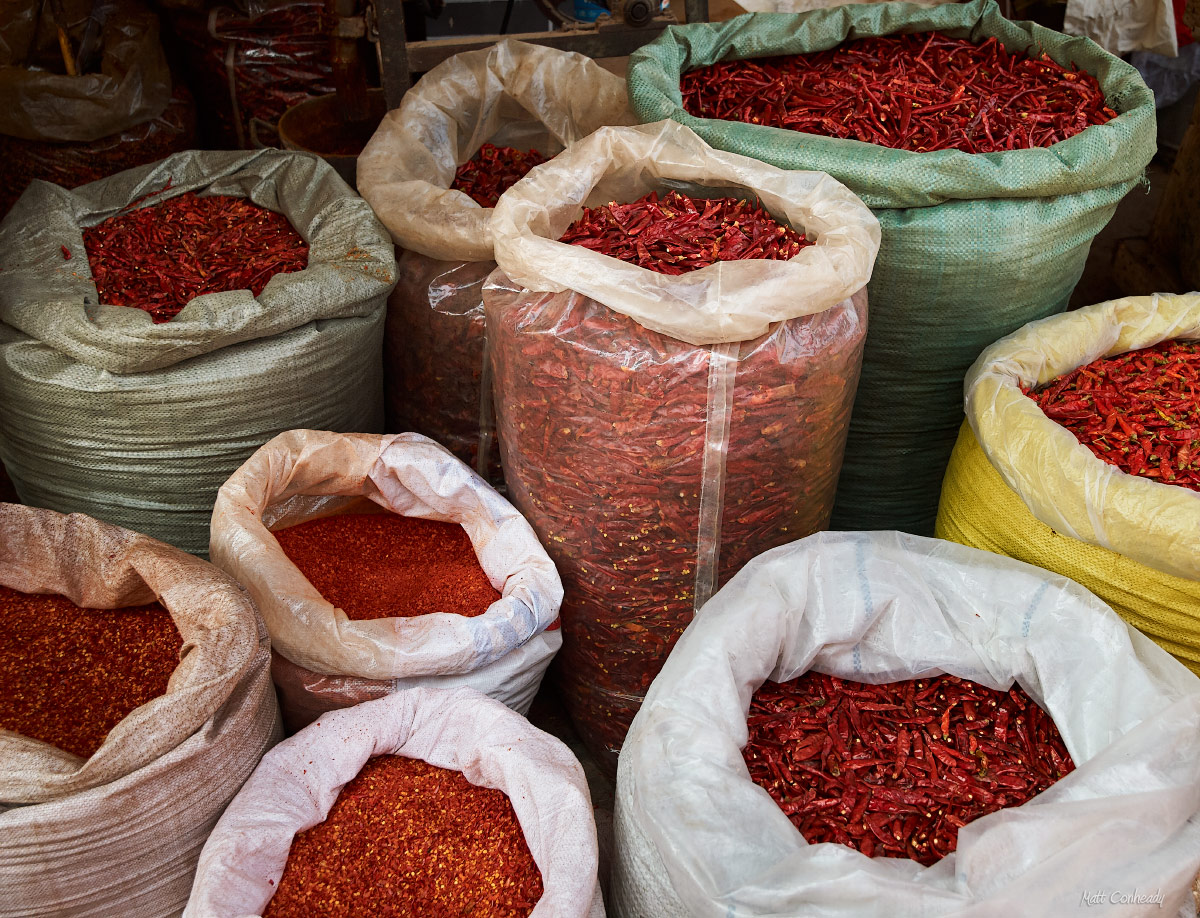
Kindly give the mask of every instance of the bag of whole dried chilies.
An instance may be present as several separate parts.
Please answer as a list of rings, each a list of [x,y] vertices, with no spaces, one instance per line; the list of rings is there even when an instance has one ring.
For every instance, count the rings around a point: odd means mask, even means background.
[[[285,433],[260,448],[220,489],[213,512],[210,543],[212,560],[246,586],[258,604],[273,640],[273,674],[288,729],[299,729],[329,711],[422,685],[475,688],[525,714],[562,639],[557,620],[563,587],[551,561],[528,524],[508,502],[447,450],[419,434],[361,435],[298,430]]]
[[[398,283],[390,298],[385,344],[387,431],[415,431],[434,438],[495,483],[501,482],[488,387],[484,383],[483,281],[495,267],[490,216],[500,195],[531,168],[602,126],[631,123],[623,81],[583,55],[507,40],[487,49],[456,55],[429,71],[405,97],[399,109],[388,114],[358,161],[358,188],[390,231],[398,247]]]
[[[938,536],[1029,562],[1078,581],[1114,608],[1124,618],[1200,675],[1200,493],[1200,406],[1200,294],[1121,298],[1032,323],[987,348],[967,374],[965,386],[967,416],[946,475],[937,524]]]
[[[1092,238],[1102,229],[1155,152],[1154,97],[1133,68],[1086,40],[1005,18],[992,0],[924,7],[901,3],[850,5],[798,15],[754,15],[719,24],[674,27],[632,56],[629,77],[630,104],[642,121],[674,117],[713,145],[787,168],[824,170],[862,197],[882,223],[882,245],[870,288],[873,316],[832,523],[838,529],[900,529],[931,535],[941,481],[963,415],[956,393],[963,374],[985,346],[1029,321],[1063,311],[1082,272]]]
[[[232,579],[209,564],[148,537],[83,516],[0,503],[0,917],[19,918],[54,915],[165,918],[178,915],[185,904],[202,846],[223,810],[281,734],[277,704],[269,675],[269,638],[250,598]]]
[[[1079,585],[1026,564],[940,540],[884,533],[821,533],[763,554],[748,564],[698,613],[652,686],[621,751],[615,814],[614,911],[623,918],[710,918],[818,914],[832,918],[913,914],[943,917],[980,914],[1051,918],[1082,908],[1081,898],[1129,905],[1128,914],[1188,914],[1200,856],[1200,681]],[[1134,904],[1135,890],[1153,897]]]
[[[710,148],[685,127],[665,122],[639,128],[604,128],[528,175],[502,198],[493,219],[498,269],[483,289],[500,437],[508,494],[537,531],[564,579],[563,645],[558,676],[568,709],[586,743],[610,769],[632,715],[675,639],[713,590],[758,551],[827,526],[866,329],[865,286],[878,242],[876,221],[856,197],[823,174],[784,171]]]
[[[224,814],[205,847],[184,918],[279,918],[473,915],[483,918],[604,918],[597,873],[598,845],[584,772],[567,747],[496,701],[471,690],[420,687],[329,714],[271,751]]]
[[[323,161],[310,155],[264,151],[184,153],[71,191],[41,182],[31,186],[0,226],[0,429],[0,454],[23,502],[65,511],[81,511],[155,536],[197,554],[206,552],[212,502],[221,483],[264,441],[291,427],[376,431],[382,424],[380,347],[387,294],[394,283],[394,247],[368,208]]]
[[[0,172],[0,219],[32,181],[38,178],[72,187],[141,165],[193,146],[195,135],[195,109],[187,89],[173,86],[160,40],[158,19],[142,7],[126,0],[66,0],[52,7],[37,0],[13,0],[0,6],[0,156],[5,165]],[[54,9],[61,9],[65,46],[60,41]],[[67,70],[65,54],[70,56],[71,71]]]

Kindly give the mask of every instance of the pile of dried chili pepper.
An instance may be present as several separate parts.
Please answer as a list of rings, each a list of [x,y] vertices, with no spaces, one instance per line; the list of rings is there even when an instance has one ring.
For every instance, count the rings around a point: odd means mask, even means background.
[[[536,149],[525,152],[512,148],[485,143],[473,158],[458,166],[451,188],[465,193],[484,208],[495,207],[501,195],[536,166],[546,162],[545,158]]]
[[[573,293],[549,294],[488,287],[486,298],[489,343],[497,398],[497,424],[509,497],[531,524],[556,565],[566,589],[561,612],[564,642],[555,662],[564,701],[582,737],[604,768],[614,771],[617,752],[649,686],[693,614],[695,601],[713,347],[691,345],[651,330],[593,300]],[[716,565],[722,583],[759,553],[828,527],[861,362],[867,309],[864,300],[775,325],[766,335],[736,345]]]
[[[247,288],[257,297],[275,274],[301,271],[308,265],[308,246],[283,215],[258,206],[244,198],[220,195],[201,197],[191,191],[155,204],[123,212],[83,231],[83,238],[100,303],[139,308],[149,313],[156,324],[170,321],[197,295]]]
[[[471,616],[481,615],[501,596],[485,575],[465,530],[460,525],[393,514],[351,513],[308,521],[273,533],[286,554],[322,596],[353,620],[416,616],[440,612]]]
[[[473,785],[460,773],[397,755],[373,756],[354,779],[345,785],[324,822],[295,836],[279,886],[263,913],[264,918],[435,918],[527,918],[543,894],[542,876],[531,854],[509,798],[500,790]]]
[[[1147,348],[1099,359],[1035,388],[1023,389],[1049,418],[1072,432],[1094,455],[1128,473],[1200,491],[1200,403],[1200,342],[1189,340],[1168,340]]]
[[[788,260],[813,243],[801,232],[779,223],[757,203],[734,198],[694,199],[672,190],[660,200],[655,191],[629,204],[613,203],[585,211],[558,240],[590,249],[660,273],[677,276],[721,261],[748,259]]]
[[[764,683],[753,696],[748,717],[749,740],[742,753],[753,781],[768,792],[809,843],[842,843],[868,856],[907,857],[929,866],[955,850],[959,829],[985,814],[1023,804],[1075,769],[1054,721],[1017,685],[1006,693],[949,675],[873,686],[811,672],[786,683]]]
[[[178,662],[183,641],[169,612],[159,604],[110,610],[82,609],[63,596],[26,593],[0,586],[0,728],[45,742],[82,758],[90,757],[102,744],[108,733],[136,708],[164,694]]]
[[[956,149],[974,154],[1049,146],[1118,116],[1107,104],[1098,81],[1088,73],[1056,63],[1043,53],[1038,57],[1008,50],[993,36],[979,44],[933,32],[858,39],[829,50],[806,54],[719,62],[684,73],[681,84],[684,108],[693,116],[766,125],[917,152]]]

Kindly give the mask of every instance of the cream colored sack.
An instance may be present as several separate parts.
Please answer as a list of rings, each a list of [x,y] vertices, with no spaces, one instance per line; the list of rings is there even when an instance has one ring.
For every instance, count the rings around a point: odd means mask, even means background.
[[[160,601],[171,613],[188,650],[171,677],[167,693],[134,710],[110,732],[101,746],[87,761],[37,741],[0,729],[0,917],[19,918],[38,916],[165,916],[178,914],[186,901],[199,851],[217,818],[268,749],[279,737],[278,712],[268,673],[268,640],[249,596],[227,576],[205,562],[148,537],[85,517],[0,503],[0,584],[23,592],[63,594],[81,607],[109,609]]]
[[[463,192],[450,189],[457,167],[472,158],[485,142],[526,150],[533,148],[548,157],[603,126],[635,123],[627,103],[625,81],[581,54],[508,40],[483,50],[455,55],[428,72],[404,97],[400,107],[388,113],[358,159],[358,189],[401,247],[435,259],[458,261],[492,260],[491,209],[482,207]]]
[[[213,513],[210,550],[214,562],[244,584],[259,605],[276,652],[311,672],[347,679],[353,691],[359,679],[385,680],[388,692],[424,684],[473,687],[527,711],[545,670],[563,640],[558,630],[546,630],[556,621],[563,592],[556,570],[525,519],[489,485],[437,443],[417,434],[375,435],[296,430],[279,435],[256,452],[220,489]],[[445,613],[354,622],[320,595],[284,553],[270,530],[374,505],[402,515],[462,524],[485,572],[502,597],[477,618]],[[351,693],[336,707],[362,700]],[[522,662],[514,672],[512,658]]]
[[[509,279],[529,290],[539,292],[575,291],[632,318],[644,327],[695,345],[750,340],[764,334],[772,323],[825,311],[860,291],[870,279],[880,240],[879,223],[859,198],[825,173],[781,169],[740,155],[714,150],[687,127],[670,120],[635,127],[603,128],[530,173],[507,192],[497,206],[493,220],[497,261]],[[753,195],[772,214],[816,241],[789,260],[751,259],[719,262],[682,275],[666,275],[578,246],[557,241],[585,208],[635,200],[666,186],[694,195],[704,191],[708,196]]]

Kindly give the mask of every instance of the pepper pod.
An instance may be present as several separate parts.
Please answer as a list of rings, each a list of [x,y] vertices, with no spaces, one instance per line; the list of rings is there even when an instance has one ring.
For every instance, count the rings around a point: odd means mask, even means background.
[[[828,525],[867,330],[866,284],[878,243],[878,225],[865,206],[843,186],[821,173],[788,172],[712,148],[683,126],[665,122],[636,128],[604,128],[532,171],[501,198],[493,219],[498,269],[483,287],[498,429],[509,496],[534,527],[564,580],[563,649],[556,677],[572,720],[600,765],[612,774],[624,732],[674,641],[713,591],[756,553]]]
[[[1130,906],[1129,914],[1192,914],[1191,885],[1200,866],[1200,680],[1079,585],[1030,565],[953,543],[902,534],[823,532],[767,552],[747,564],[700,612],[674,648],[635,719],[620,755],[615,812],[614,912],[624,918],[808,915],[848,918],[985,914],[1054,918],[1096,902]]]
[[[944,483],[937,524],[938,536],[1012,557],[1069,577],[1092,591],[1124,618],[1200,675],[1200,499],[1195,451],[1197,432],[1195,340],[1200,337],[1200,294],[1120,298],[1033,323],[989,346],[970,369],[965,382],[967,423],[963,425]],[[1168,344],[1177,339],[1185,346],[1170,365]]]
[[[584,770],[563,743],[531,726],[522,716],[473,690],[420,687],[328,714],[271,751],[224,814],[205,846],[184,918],[300,918],[314,914],[351,916],[471,914],[483,918],[604,918],[597,873],[598,847]]]
[[[546,669],[562,642],[558,619],[563,587],[553,564],[525,519],[498,493],[444,448],[419,434],[369,435],[299,430],[283,433],[259,449],[220,489],[213,512],[210,548],[214,563],[238,579],[256,600],[270,632],[274,656],[272,669],[289,731],[299,729],[328,711],[424,685],[473,687],[524,713],[532,702]]]
[[[623,80],[582,55],[505,39],[488,49],[454,55],[424,75],[405,96],[399,108],[388,114],[358,161],[359,189],[389,231],[398,248],[398,284],[389,298],[384,344],[385,400],[388,432],[416,431],[437,440],[495,484],[502,484],[486,370],[483,282],[495,267],[491,225],[492,210],[501,194],[534,165],[602,126],[631,123]]]
[[[164,918],[178,915],[186,901],[200,850],[221,812],[282,732],[270,677],[268,636],[250,598],[233,580],[208,563],[148,537],[86,517],[0,503],[0,851],[0,915],[9,918],[56,915]]]

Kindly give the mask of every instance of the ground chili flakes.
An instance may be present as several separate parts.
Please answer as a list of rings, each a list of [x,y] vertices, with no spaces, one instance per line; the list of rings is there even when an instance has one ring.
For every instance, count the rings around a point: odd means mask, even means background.
[[[465,193],[483,207],[490,208],[495,207],[501,195],[536,166],[546,162],[545,158],[536,150],[525,152],[512,148],[485,143],[473,158],[458,166],[451,188]]]
[[[602,767],[614,772],[617,752],[648,688],[694,612],[712,347],[688,344],[653,331],[591,299],[572,293],[533,293],[500,285],[485,292],[497,401],[497,421],[509,497],[533,527],[564,579],[563,646],[555,662],[562,695],[577,729]],[[865,297],[818,314],[778,323],[766,335],[733,346],[737,370],[732,388],[717,571],[722,583],[759,553],[828,527],[861,361],[867,318]]]
[[[683,75],[681,85],[684,109],[694,116],[766,125],[918,152],[952,149],[981,153],[1049,146],[1118,116],[1107,104],[1097,79],[1085,72],[1063,67],[1043,53],[1039,58],[1008,50],[993,36],[978,44],[934,31],[857,39],[828,50],[806,54],[726,61],[698,68]]]
[[[164,694],[178,661],[183,641],[168,611],[158,603],[114,610],[82,609],[63,596],[26,593],[0,586],[0,727],[87,759],[101,746],[108,733],[136,708]]]
[[[1024,389],[1050,419],[1065,427],[1098,458],[1128,473],[1200,491],[1200,450],[1195,449],[1200,436],[1200,341],[1170,340],[1146,348],[1096,360],[1035,388]]]
[[[558,240],[590,249],[660,273],[677,276],[722,261],[749,259],[787,260],[798,254],[801,249],[812,244],[805,235],[778,222],[757,203],[734,198],[694,199],[672,190],[661,199],[653,191],[629,205],[613,203],[585,211]]]
[[[308,246],[283,215],[267,210],[243,198],[221,195],[202,197],[191,191],[155,204],[116,215],[82,233],[100,303],[139,308],[149,313],[156,324],[170,321],[197,295],[247,288],[257,297],[275,274],[304,270],[308,263]]]
[[[841,843],[870,856],[907,857],[929,866],[956,849],[958,830],[975,819],[1002,808],[1021,805],[1072,771],[1075,766],[1052,719],[1017,685],[1006,693],[952,676],[872,685],[810,672],[787,683],[765,682],[753,696],[748,717],[749,740],[742,753],[753,781],[768,792],[809,843]]]
[[[501,595],[487,579],[464,528],[456,524],[391,514],[355,514],[351,513],[308,521],[273,533],[285,553],[328,602],[343,610],[351,620],[417,616],[441,611],[471,617],[483,614]]]
[[[532,857],[509,798],[500,790],[473,785],[460,773],[401,756],[383,755],[371,758],[356,777],[344,786],[324,822],[295,836],[279,886],[263,914],[265,918],[442,918],[525,918],[543,895],[542,875]]]

